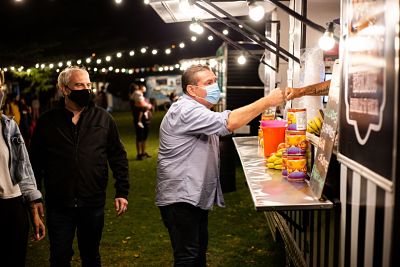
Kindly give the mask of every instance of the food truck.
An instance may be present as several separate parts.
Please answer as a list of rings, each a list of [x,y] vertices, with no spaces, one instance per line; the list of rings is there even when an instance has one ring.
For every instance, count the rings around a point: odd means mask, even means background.
[[[287,102],[282,116],[286,123],[274,152],[266,152],[265,147],[270,148],[273,139],[269,131],[275,123],[260,123],[260,135],[232,136],[242,166],[256,211],[263,212],[274,239],[284,241],[287,266],[400,266],[400,254],[396,253],[400,240],[400,186],[397,181],[400,162],[397,154],[399,150],[399,0],[292,0],[288,1],[268,0],[262,1],[162,0],[150,0],[150,4],[166,23],[196,22],[222,39],[230,46],[252,58],[257,56],[241,44],[220,33],[206,21],[213,19],[240,33],[265,51],[259,59],[263,66],[259,74],[264,82],[264,94],[276,87],[301,87],[331,79],[328,97],[309,96]],[[249,13],[253,12],[257,5],[263,14],[258,13],[258,20],[265,24],[265,32],[257,32],[247,21]],[[331,44],[333,38],[333,47],[327,52],[321,52],[316,46]],[[178,6],[183,3],[197,14],[181,11]],[[289,148],[295,151],[296,155],[289,155]],[[282,168],[283,161],[286,166],[284,175]],[[230,89],[225,87],[227,96]],[[288,129],[289,124],[296,129]]]

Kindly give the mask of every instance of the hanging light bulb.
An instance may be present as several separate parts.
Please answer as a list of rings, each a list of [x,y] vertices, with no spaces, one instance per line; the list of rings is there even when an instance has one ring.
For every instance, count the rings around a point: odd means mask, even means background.
[[[195,21],[191,23],[189,27],[190,30],[198,34],[202,34],[204,32],[204,28],[196,21]]]
[[[329,22],[328,27],[324,34],[323,35],[319,40],[319,46],[322,50],[326,51],[330,50],[334,47],[335,43],[334,34],[334,26],[333,22]]]
[[[144,0],[144,4],[148,5],[150,2],[150,0]]]
[[[238,64],[243,65],[246,63],[246,57],[244,55],[240,55],[237,59]]]
[[[248,7],[249,5],[249,17],[254,21],[259,21],[264,17],[265,13],[265,12],[264,8],[262,4],[259,4],[255,1],[250,1]]]

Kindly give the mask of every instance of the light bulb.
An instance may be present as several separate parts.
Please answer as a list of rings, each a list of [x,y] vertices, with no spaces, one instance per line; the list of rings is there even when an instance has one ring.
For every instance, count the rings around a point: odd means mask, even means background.
[[[265,11],[263,6],[261,5],[259,5],[254,2],[253,2],[249,4],[249,17],[254,21],[259,21],[264,17]]]
[[[326,51],[330,50],[334,47],[335,43],[334,34],[334,23],[332,22],[330,22],[326,25],[328,26],[324,34],[323,35],[319,40],[319,46],[322,50]]]
[[[198,34],[202,34],[204,31],[204,29],[198,22],[194,22],[190,24],[189,29],[194,32]]]
[[[321,38],[319,40],[319,46],[322,50],[326,51],[330,50],[334,47],[335,43],[335,41],[333,37],[333,33],[329,32],[325,32]]]
[[[246,63],[246,57],[244,55],[240,55],[237,59],[238,64],[242,65]]]

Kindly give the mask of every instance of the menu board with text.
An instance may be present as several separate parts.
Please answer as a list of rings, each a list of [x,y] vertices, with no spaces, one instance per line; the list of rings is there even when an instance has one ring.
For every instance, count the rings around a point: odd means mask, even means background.
[[[329,93],[329,99],[324,114],[324,120],[321,131],[319,140],[316,149],[316,153],[310,179],[310,187],[316,197],[321,198],[325,182],[329,164],[332,153],[336,135],[337,134],[338,118],[339,97],[340,87],[340,70],[339,61],[336,59],[333,70]]]
[[[342,75],[343,79],[341,99],[341,109],[339,147],[339,153],[346,158],[364,166],[385,179],[393,180],[393,143],[396,124],[394,120],[395,104],[394,100],[396,95],[395,81],[396,77],[395,70],[395,26],[398,22],[399,17],[393,17],[395,13],[390,11],[393,0],[379,0],[375,1],[355,0],[346,0],[347,9],[342,26],[344,46]]]

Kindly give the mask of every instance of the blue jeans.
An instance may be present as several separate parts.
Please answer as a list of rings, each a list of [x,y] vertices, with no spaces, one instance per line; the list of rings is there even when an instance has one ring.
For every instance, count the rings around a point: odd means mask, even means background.
[[[176,203],[169,205],[159,207],[164,224],[168,230],[174,254],[174,267],[181,267],[195,267],[206,266],[206,254],[208,242],[208,210],[203,210],[187,203]]]
[[[49,207],[47,210],[47,223],[50,245],[50,265],[56,267],[67,267],[71,266],[71,259],[74,253],[72,246],[76,231],[77,235],[78,243],[82,265],[90,267],[101,266],[101,260],[99,251],[100,241],[102,236],[102,232],[104,224],[104,207],[70,207],[59,208]]]

